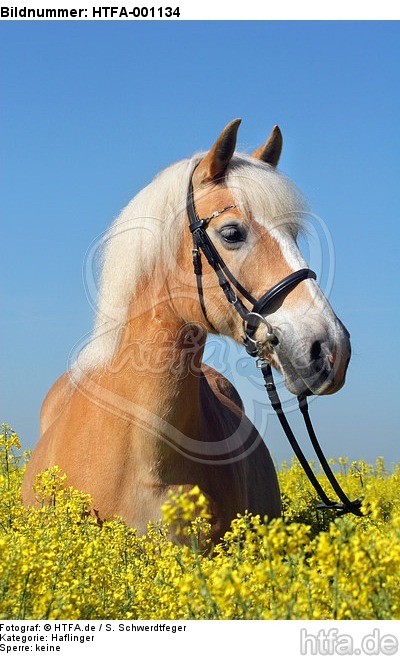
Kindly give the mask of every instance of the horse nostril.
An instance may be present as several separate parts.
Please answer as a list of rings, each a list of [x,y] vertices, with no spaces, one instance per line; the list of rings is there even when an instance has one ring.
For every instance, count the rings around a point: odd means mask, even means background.
[[[317,360],[321,355],[321,343],[319,340],[315,340],[312,345],[310,351],[311,360]]]
[[[324,343],[316,339],[311,346],[310,351],[310,356],[315,370],[318,372],[322,371],[327,364],[327,371],[332,369],[335,361],[335,357],[333,353],[327,352]]]

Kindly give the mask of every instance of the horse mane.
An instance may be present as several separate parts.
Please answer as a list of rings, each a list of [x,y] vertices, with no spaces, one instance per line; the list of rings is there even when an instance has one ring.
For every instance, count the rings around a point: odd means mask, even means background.
[[[130,302],[145,280],[149,278],[157,264],[161,264],[166,274],[176,263],[176,256],[186,218],[186,197],[190,179],[195,167],[205,154],[201,153],[172,165],[162,171],[130,201],[111,225],[100,242],[99,282],[95,324],[89,341],[80,352],[74,366],[79,368],[74,374],[79,376],[79,371],[88,371],[107,364],[115,353],[127,315]],[[240,204],[242,211],[273,230],[284,225],[297,233],[301,225],[301,213],[305,208],[305,203],[295,185],[282,174],[270,166],[247,155],[235,154],[230,163],[225,180],[232,193],[236,203]]]

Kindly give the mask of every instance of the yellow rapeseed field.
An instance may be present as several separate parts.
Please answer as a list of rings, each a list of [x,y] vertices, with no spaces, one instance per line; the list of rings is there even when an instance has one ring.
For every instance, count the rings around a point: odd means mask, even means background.
[[[56,467],[45,472],[37,478],[36,492],[43,505],[40,509],[25,509],[20,502],[20,485],[27,454],[21,454],[18,436],[4,423],[0,433],[0,618],[5,619],[389,619],[400,619],[400,465],[387,470],[381,458],[375,464],[349,463],[343,458],[334,463],[341,483],[351,498],[363,496],[364,517],[345,516],[335,519],[330,513],[315,510],[317,499],[296,460],[279,472],[284,504],[283,517],[268,524],[261,518],[248,515],[238,516],[218,546],[207,543],[208,525],[206,500],[196,487],[190,493],[172,496],[164,509],[163,522],[149,526],[147,536],[139,537],[118,518],[101,524],[89,513],[90,498],[68,486],[68,482]],[[167,538],[171,531],[184,533],[188,545],[180,547]]]

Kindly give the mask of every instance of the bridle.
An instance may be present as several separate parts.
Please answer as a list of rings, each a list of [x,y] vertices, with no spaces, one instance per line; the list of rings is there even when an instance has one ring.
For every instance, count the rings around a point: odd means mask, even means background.
[[[243,343],[248,354],[261,363],[261,368],[270,402],[295,453],[307,476],[322,501],[316,508],[321,509],[334,509],[340,515],[350,512],[362,517],[360,498],[352,502],[339,485],[322,451],[310,420],[306,395],[298,396],[298,402],[311,442],[324,472],[341,503],[330,500],[316,477],[303,452],[284,414],[273,379],[271,367],[264,354],[266,345],[276,346],[278,340],[265,316],[270,312],[272,305],[292,291],[298,284],[307,279],[316,279],[316,274],[308,268],[301,269],[285,277],[266,292],[257,300],[240,284],[224,262],[207,233],[207,227],[211,220],[225,212],[234,209],[237,205],[230,205],[214,212],[208,217],[200,219],[195,208],[192,177],[191,175],[187,196],[187,211],[193,242],[193,264],[199,299],[204,317],[213,330],[217,332],[208,317],[203,294],[201,251],[216,274],[221,288],[228,301],[234,308],[243,321]],[[263,340],[255,340],[255,334],[261,322],[267,326],[267,333]],[[253,306],[250,311],[238,297],[237,291]]]
[[[229,269],[218,252],[206,231],[209,221],[225,212],[234,209],[237,205],[231,205],[215,212],[207,218],[199,219],[195,208],[192,179],[189,184],[187,199],[187,210],[189,221],[189,226],[193,240],[193,264],[196,277],[199,298],[204,317],[209,325],[215,330],[207,315],[202,286],[201,250],[216,274],[221,288],[228,301],[242,318],[244,334],[242,339],[247,352],[250,356],[261,358],[263,350],[267,342],[276,343],[276,338],[269,323],[265,318],[274,303],[294,289],[302,281],[309,278],[316,279],[316,274],[308,268],[304,268],[287,276],[267,291],[257,300],[242,286]],[[261,322],[267,326],[268,332],[263,341],[254,340],[254,335]],[[232,286],[252,305],[252,310],[248,309],[237,295]]]

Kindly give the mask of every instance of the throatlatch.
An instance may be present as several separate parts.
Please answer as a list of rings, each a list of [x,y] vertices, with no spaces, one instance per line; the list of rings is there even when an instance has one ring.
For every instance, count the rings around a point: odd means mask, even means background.
[[[293,450],[311,483],[322,501],[316,508],[321,509],[333,509],[340,515],[351,513],[362,517],[360,498],[352,502],[342,489],[332,471],[319,444],[309,416],[306,395],[298,396],[298,402],[310,440],[323,470],[328,480],[341,502],[332,501],[325,492],[308,462],[285,416],[273,379],[271,366],[265,359],[263,352],[268,342],[272,347],[278,343],[266,316],[275,302],[290,292],[301,282],[309,278],[316,279],[316,274],[308,268],[304,268],[285,277],[265,293],[258,301],[238,282],[221,257],[206,231],[209,222],[226,211],[234,209],[237,205],[231,205],[214,212],[210,217],[200,219],[195,208],[192,180],[191,178],[187,196],[187,210],[189,225],[193,240],[193,263],[200,304],[207,323],[217,332],[208,317],[203,294],[201,252],[204,254],[209,264],[216,273],[220,287],[228,301],[235,309],[243,321],[243,342],[247,353],[261,361],[261,369],[269,399]],[[260,323],[265,323],[268,331],[262,342],[254,338]],[[240,293],[252,306],[252,310],[248,310],[236,293]]]

